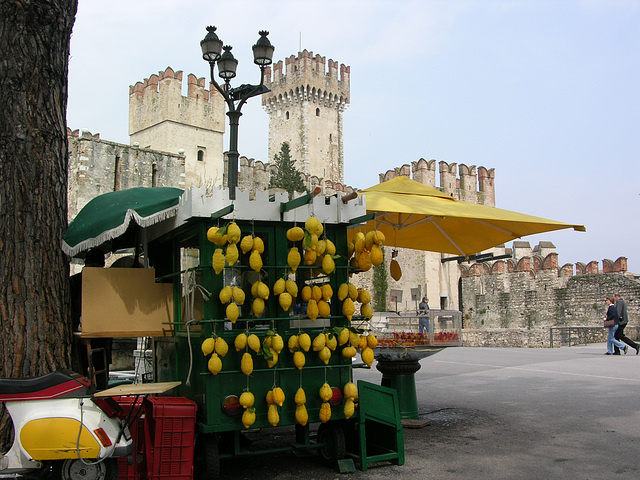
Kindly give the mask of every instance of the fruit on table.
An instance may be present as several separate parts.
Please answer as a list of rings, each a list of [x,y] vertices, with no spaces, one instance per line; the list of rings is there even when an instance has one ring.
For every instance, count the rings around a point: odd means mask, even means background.
[[[297,247],[292,247],[289,252],[288,255],[287,259],[287,263],[293,272],[295,272],[300,264],[301,262],[301,256]]]
[[[236,244],[231,244],[227,246],[225,255],[225,259],[229,266],[233,266],[235,264],[239,257],[239,252]]]
[[[250,407],[245,410],[242,416],[242,422],[245,427],[246,428],[250,428],[255,422],[256,416],[254,407]]]
[[[221,303],[226,304],[231,300],[233,290],[231,286],[226,286],[220,290],[219,294],[219,298],[221,302]]]
[[[208,368],[210,372],[214,375],[216,375],[221,371],[222,365],[220,357],[215,353],[214,352],[208,362]]]
[[[306,395],[302,387],[300,387],[297,391],[294,398],[294,401],[296,405],[304,405],[306,402]]]
[[[325,423],[329,421],[331,417],[331,408],[329,403],[325,401],[321,406],[319,417],[322,422]]]
[[[253,406],[255,401],[255,397],[254,396],[251,392],[247,391],[246,391],[241,394],[239,401],[240,405],[244,408],[248,408]]]
[[[282,407],[285,400],[285,396],[284,392],[281,387],[277,387],[273,389],[273,399],[274,403]]]
[[[303,333],[299,335],[298,339],[298,343],[301,348],[306,352],[308,352],[311,347],[311,341],[310,337],[307,333]]]
[[[257,353],[259,352],[261,344],[260,340],[258,336],[254,334],[250,334],[247,339],[247,343],[250,349],[251,349]]]
[[[226,315],[229,320],[233,323],[235,323],[239,317],[239,309],[237,304],[233,302],[232,302],[227,305],[226,310]]]
[[[344,410],[344,414],[346,419],[348,419],[352,416],[353,416],[355,409],[355,405],[352,399],[347,399],[345,403]]]
[[[250,256],[249,262],[250,266],[254,271],[258,272],[262,269],[263,265],[262,259],[260,254],[257,250],[253,250]]]
[[[320,389],[319,394],[320,394],[320,398],[325,402],[327,402],[332,398],[333,394],[332,390],[329,384],[325,382]]]
[[[304,404],[301,404],[296,407],[295,417],[297,422],[301,425],[304,426],[307,424],[308,420],[308,415],[306,407]]]
[[[306,362],[306,358],[303,352],[301,351],[295,351],[293,355],[293,361],[295,366],[300,370],[303,368]]]
[[[245,352],[241,360],[241,370],[244,374],[248,376],[249,374],[250,376],[253,371],[253,359],[250,353],[246,352]]]
[[[228,350],[228,345],[226,341],[221,337],[217,337],[215,341],[215,351],[220,357],[224,357],[227,354]]]
[[[277,426],[279,422],[280,419],[277,407],[275,404],[270,404],[268,410],[268,419],[269,423],[273,426]]]
[[[226,261],[221,248],[217,248],[214,253],[212,259],[212,266],[216,274],[219,274],[224,268]]]
[[[244,254],[245,254],[252,250],[254,244],[254,240],[253,236],[250,234],[243,237],[240,243],[240,248]]]
[[[288,230],[286,235],[288,240],[294,242],[301,241],[304,237],[304,232],[302,228],[297,226],[294,226]]]

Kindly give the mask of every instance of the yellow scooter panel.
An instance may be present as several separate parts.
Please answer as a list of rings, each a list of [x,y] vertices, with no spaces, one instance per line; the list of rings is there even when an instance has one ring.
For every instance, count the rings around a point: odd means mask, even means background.
[[[93,459],[98,457],[100,450],[100,445],[87,428],[83,425],[79,440],[78,439],[80,424],[79,420],[68,418],[46,418],[29,421],[22,428],[20,434],[20,441],[24,450],[35,460],[52,460],[78,458],[78,449],[82,458]]]

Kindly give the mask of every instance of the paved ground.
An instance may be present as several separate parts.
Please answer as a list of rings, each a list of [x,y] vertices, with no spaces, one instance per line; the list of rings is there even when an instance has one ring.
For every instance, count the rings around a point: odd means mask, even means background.
[[[227,461],[222,463],[222,478],[227,479],[253,479],[266,476],[282,479],[316,479],[375,480],[392,478],[477,480],[562,478],[579,479],[637,479],[640,475],[640,357],[633,351],[625,356],[604,356],[605,344],[554,349],[480,348],[450,348],[421,361],[422,368],[416,375],[420,416],[432,423],[423,429],[404,429],[406,461],[403,467],[382,463],[365,472],[339,474],[321,465],[315,455],[307,453],[298,456],[292,454]],[[381,374],[374,368],[370,370],[356,370],[357,378],[380,384]]]

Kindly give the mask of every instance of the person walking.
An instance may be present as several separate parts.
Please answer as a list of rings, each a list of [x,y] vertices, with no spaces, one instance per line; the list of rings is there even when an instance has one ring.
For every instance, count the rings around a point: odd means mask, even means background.
[[[606,299],[607,309],[604,325],[609,329],[607,341],[607,350],[606,355],[614,355],[614,346],[617,347],[627,353],[628,346],[621,342],[615,339],[615,333],[618,328],[619,319],[616,307],[614,303],[614,297],[609,297]]]
[[[419,332],[422,334],[429,333],[429,316],[427,315],[429,308],[428,301],[428,297],[424,296],[418,306],[420,315],[419,320]]]
[[[640,351],[640,346],[624,335],[624,330],[628,323],[628,315],[626,302],[619,293],[615,293],[614,296],[615,304],[619,320],[619,326],[615,333],[615,339],[624,343],[636,350],[636,356]],[[614,350],[616,354],[619,354],[619,350],[616,346]]]

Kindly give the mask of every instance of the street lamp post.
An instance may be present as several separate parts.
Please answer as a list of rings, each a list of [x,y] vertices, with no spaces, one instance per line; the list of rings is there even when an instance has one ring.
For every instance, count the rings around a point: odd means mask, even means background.
[[[235,191],[238,181],[238,131],[239,119],[242,114],[241,108],[249,98],[271,91],[264,84],[264,72],[266,67],[272,63],[274,48],[267,37],[269,32],[264,30],[259,32],[260,37],[253,47],[254,63],[260,67],[260,83],[256,85],[244,84],[235,88],[231,88],[230,83],[231,79],[235,77],[238,62],[231,53],[232,47],[227,45],[223,47],[223,43],[215,33],[216,27],[210,25],[207,29],[208,33],[200,43],[204,60],[209,63],[211,82],[223,97],[227,105],[230,129],[230,140],[228,156],[228,176],[229,200],[235,200]],[[224,81],[224,85],[218,84],[214,77],[214,65],[218,63],[218,74]]]

